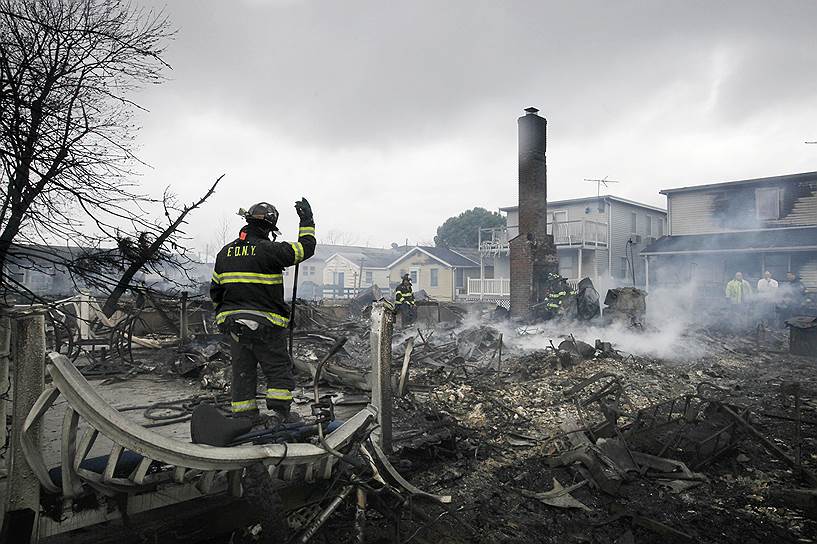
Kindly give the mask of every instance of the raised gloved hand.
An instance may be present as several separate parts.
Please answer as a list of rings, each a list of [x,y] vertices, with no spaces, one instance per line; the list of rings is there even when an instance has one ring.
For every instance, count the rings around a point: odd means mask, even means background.
[[[296,202],[295,207],[297,213],[302,223],[313,222],[313,213],[310,205],[306,198],[302,196],[302,199]]]

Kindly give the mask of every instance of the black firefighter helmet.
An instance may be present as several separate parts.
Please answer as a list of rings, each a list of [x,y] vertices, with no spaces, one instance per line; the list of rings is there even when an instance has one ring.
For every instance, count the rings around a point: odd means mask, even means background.
[[[261,202],[251,206],[244,216],[247,222],[251,224],[254,223],[264,227],[273,232],[278,233],[277,222],[279,214],[276,208],[270,204],[265,202]]]

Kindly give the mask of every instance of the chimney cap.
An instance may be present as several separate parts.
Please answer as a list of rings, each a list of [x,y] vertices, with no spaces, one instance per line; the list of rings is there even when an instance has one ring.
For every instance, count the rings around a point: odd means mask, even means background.
[[[538,113],[539,111],[540,110],[534,107],[529,107],[524,109],[524,111],[529,115],[534,115]]]

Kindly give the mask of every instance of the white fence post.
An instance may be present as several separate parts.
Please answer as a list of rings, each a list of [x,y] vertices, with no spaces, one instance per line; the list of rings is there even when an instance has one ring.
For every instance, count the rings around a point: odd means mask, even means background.
[[[90,339],[91,335],[91,329],[90,325],[91,319],[91,309],[90,304],[92,300],[90,293],[81,291],[80,294],[78,306],[79,312],[78,321],[79,335],[82,340]]]
[[[5,512],[0,540],[7,542],[37,542],[40,505],[40,482],[27,461],[21,445],[21,435],[24,422],[44,388],[45,360],[46,352],[44,315],[40,313],[31,313],[16,318],[12,337],[14,370],[12,391],[13,403],[11,440],[8,460],[9,472],[7,480]],[[36,423],[28,432],[34,448],[39,448],[42,432],[40,423]]]
[[[8,403],[7,397],[11,387],[9,380],[9,363],[10,351],[11,329],[11,319],[7,316],[0,316],[0,445],[5,444],[7,439],[6,420],[7,407]],[[7,467],[0,467],[0,472],[4,472]]]
[[[372,403],[378,411],[378,422],[380,426],[371,434],[384,452],[390,453],[392,442],[392,405],[393,401],[391,375],[392,351],[392,337],[395,314],[390,304],[382,301],[372,304],[370,341],[371,347],[372,381]]]

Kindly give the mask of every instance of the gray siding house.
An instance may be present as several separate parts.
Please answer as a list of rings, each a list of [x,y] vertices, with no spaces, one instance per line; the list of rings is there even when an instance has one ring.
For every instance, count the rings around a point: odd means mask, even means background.
[[[753,285],[767,269],[780,281],[788,270],[797,273],[808,291],[817,291],[817,171],[795,174],[661,190],[667,197],[669,216],[668,235],[645,248],[641,253],[650,270],[650,283],[670,285],[693,282],[702,290],[722,293],[724,284],[740,270]]]
[[[598,287],[604,288],[616,285],[645,285],[645,263],[638,257],[640,250],[665,234],[666,210],[611,195],[598,196],[548,202],[548,233],[554,236],[560,264],[560,274],[574,284],[584,277],[590,277]],[[508,241],[518,235],[518,207],[499,208],[507,214],[507,227],[502,229],[483,229],[480,233],[480,251],[484,268],[493,268],[481,278],[469,280],[468,299],[497,300],[508,294],[503,292],[509,276]]]

